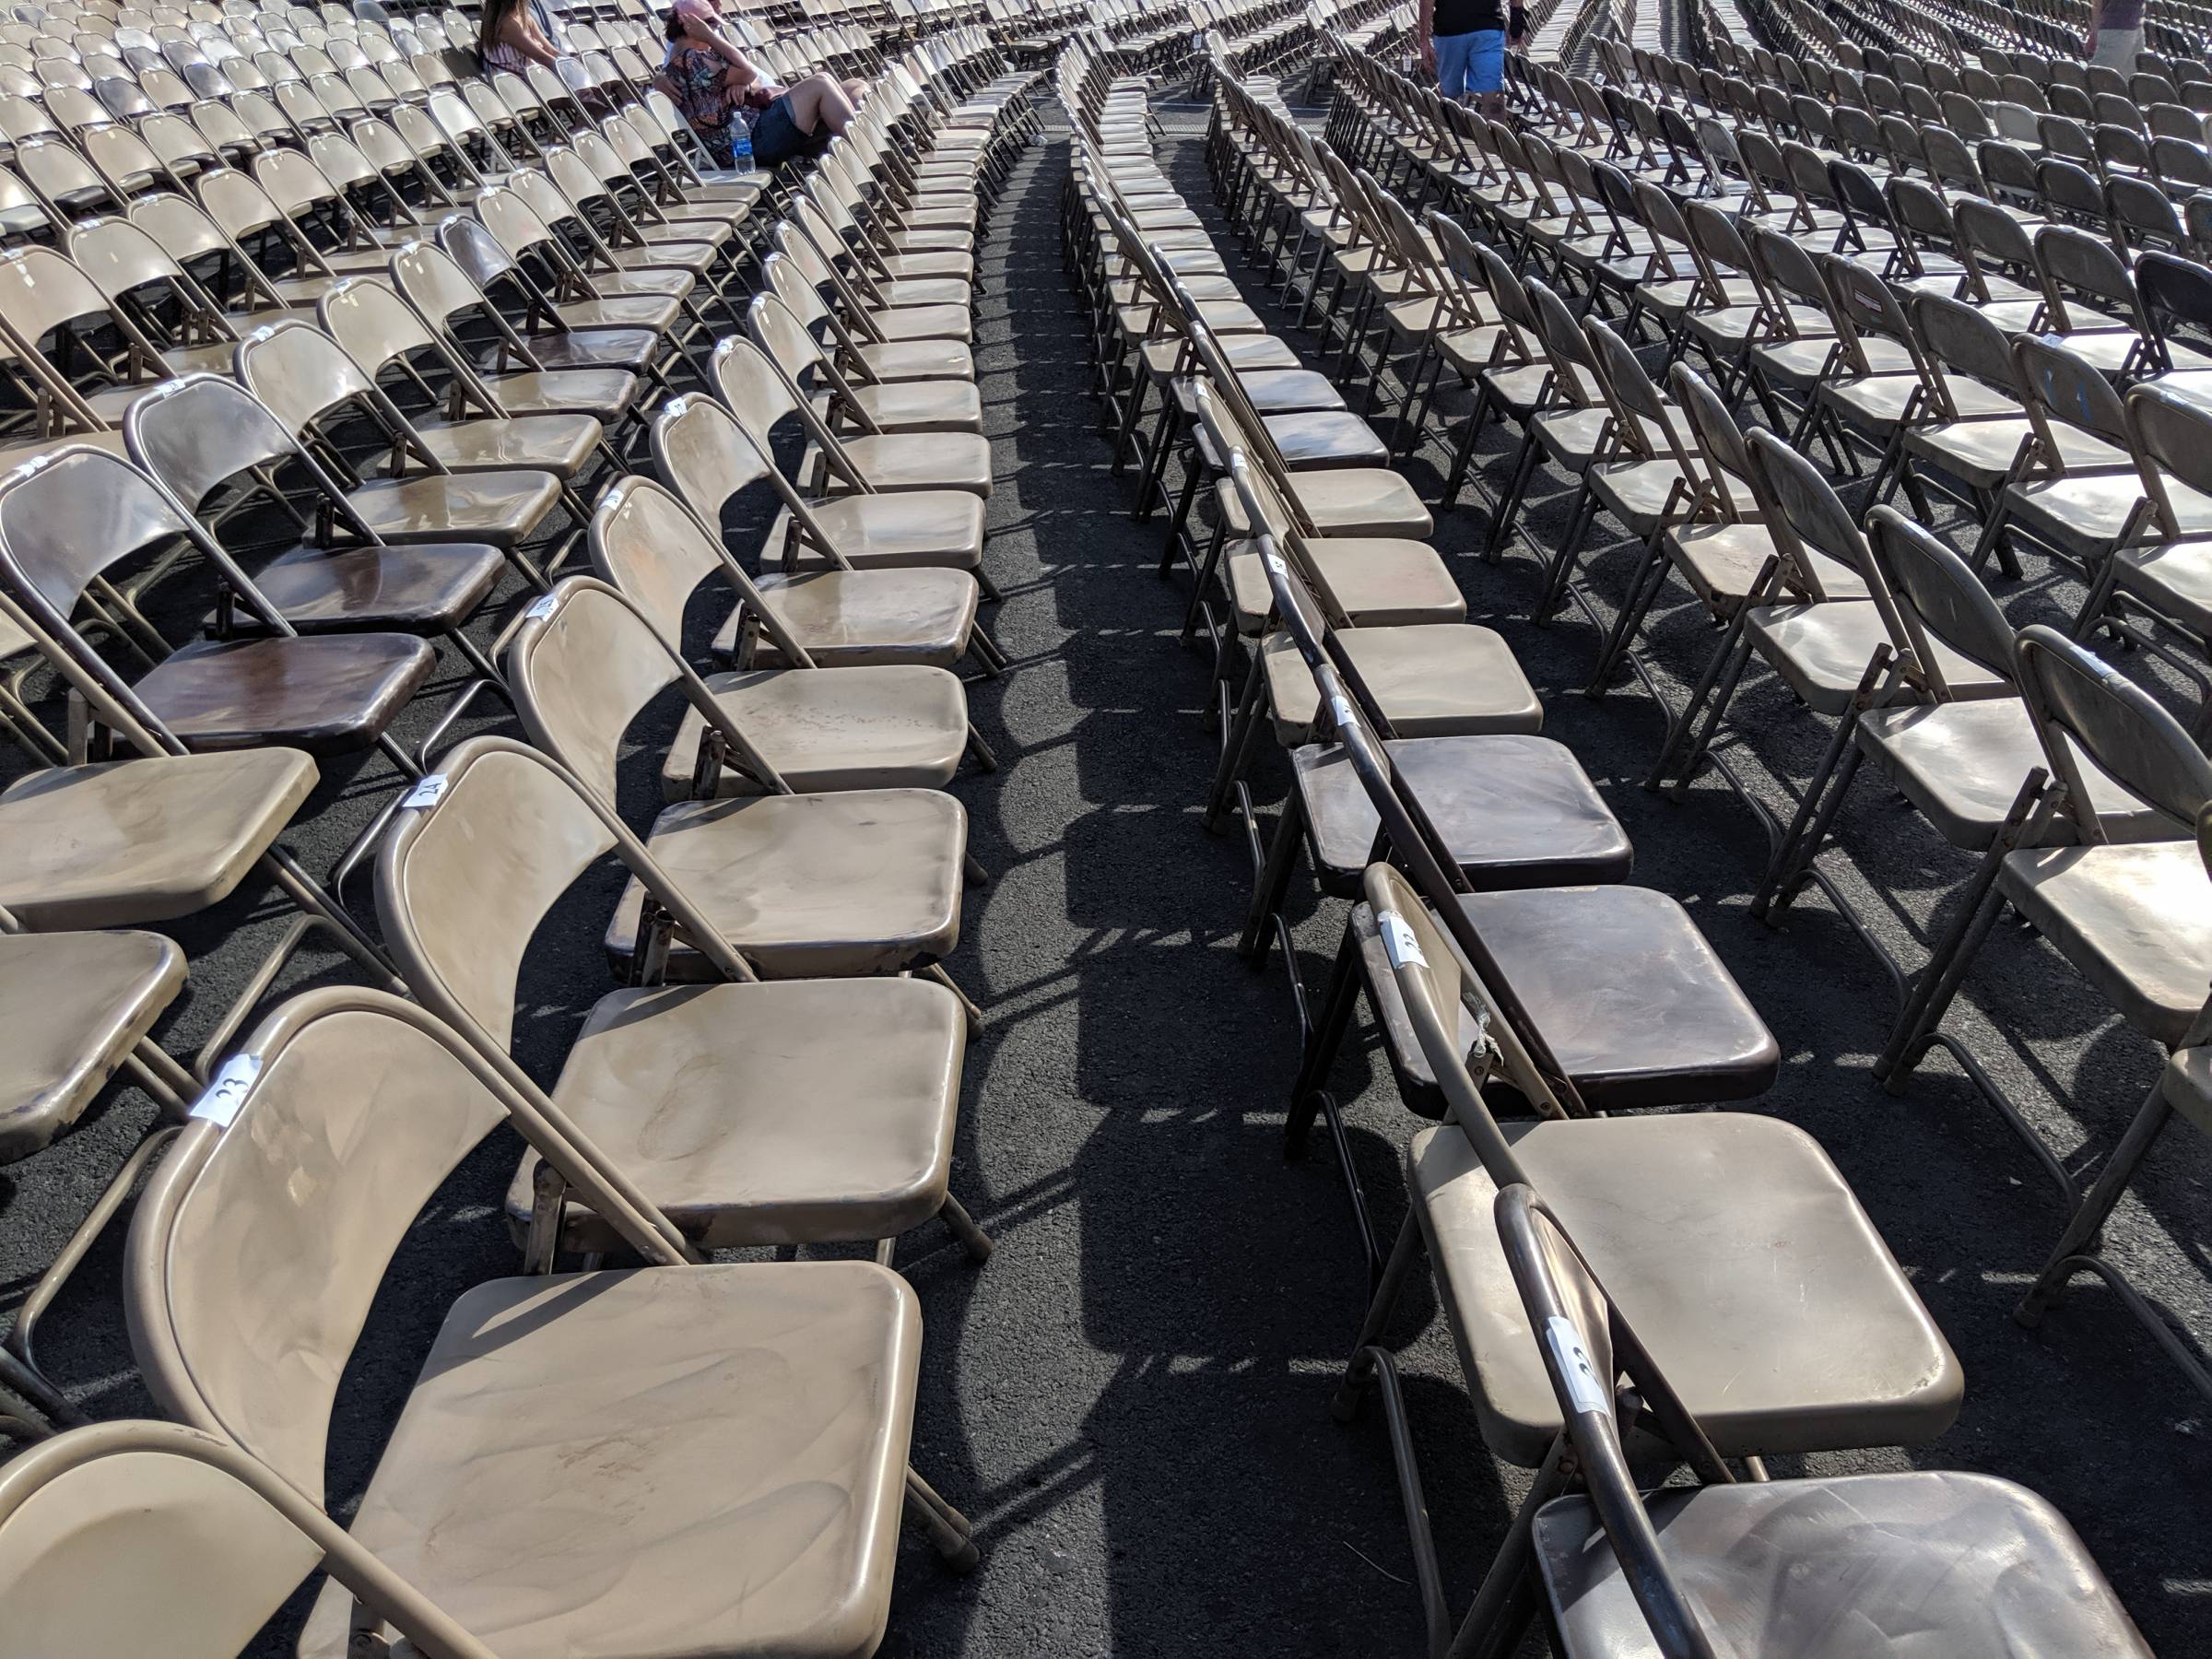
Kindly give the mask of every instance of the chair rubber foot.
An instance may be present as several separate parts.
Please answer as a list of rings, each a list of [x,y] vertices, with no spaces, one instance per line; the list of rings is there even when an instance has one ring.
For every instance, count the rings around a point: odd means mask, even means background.
[[[972,1573],[981,1563],[980,1548],[970,1539],[957,1552],[944,1556],[946,1571],[959,1576],[966,1576]]]

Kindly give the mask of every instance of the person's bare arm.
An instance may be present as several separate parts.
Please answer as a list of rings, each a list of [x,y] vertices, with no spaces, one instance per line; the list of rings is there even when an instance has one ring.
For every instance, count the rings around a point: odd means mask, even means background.
[[[508,14],[500,25],[499,37],[500,41],[515,50],[529,61],[549,67],[557,64],[560,55],[547,38],[518,9]]]
[[[712,50],[728,65],[732,73],[725,76],[725,84],[733,90],[740,90],[761,79],[760,71],[727,35],[702,18],[686,13],[681,16],[682,27],[688,39]]]

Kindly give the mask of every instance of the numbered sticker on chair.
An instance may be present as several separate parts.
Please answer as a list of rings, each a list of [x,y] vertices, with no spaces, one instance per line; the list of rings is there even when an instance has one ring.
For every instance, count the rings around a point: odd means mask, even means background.
[[[219,1069],[210,1086],[194,1103],[188,1115],[192,1119],[210,1122],[226,1128],[236,1117],[262,1065],[261,1057],[249,1053],[234,1056]]]
[[[1555,1315],[1547,1321],[1546,1338],[1559,1370],[1565,1379],[1571,1404],[1575,1411],[1595,1413],[1610,1417],[1614,1410],[1609,1379],[1601,1378],[1573,1321]]]
[[[1335,730],[1341,732],[1349,730],[1355,725],[1355,716],[1353,709],[1347,699],[1340,694],[1330,699],[1330,711]]]
[[[1265,568],[1269,571],[1287,580],[1288,575],[1287,565],[1278,554],[1269,552],[1264,556]]]
[[[551,616],[559,602],[558,594],[548,593],[535,599],[524,614],[526,620],[542,620]]]
[[[446,774],[431,773],[424,776],[418,781],[401,803],[403,809],[424,809],[436,805],[444,793],[448,781]]]
[[[1411,964],[1427,967],[1426,958],[1412,929],[1399,914],[1391,911],[1382,911],[1376,918],[1387,961],[1394,970]]]

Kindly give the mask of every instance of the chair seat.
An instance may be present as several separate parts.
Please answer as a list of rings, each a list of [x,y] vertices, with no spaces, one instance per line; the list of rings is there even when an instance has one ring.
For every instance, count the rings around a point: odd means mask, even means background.
[[[972,381],[939,379],[853,387],[853,402],[874,426],[888,433],[982,433],[982,407],[979,390]]]
[[[937,961],[959,941],[967,820],[959,801],[934,789],[903,789],[757,796],[677,804],[660,814],[646,841],[653,857],[765,979],[824,978],[899,972]],[[630,882],[606,932],[608,956],[622,973],[632,952],[642,889]],[[680,944],[669,959],[671,979],[706,972],[704,963]]]
[[[618,369],[571,369],[542,371],[524,371],[485,376],[502,406],[514,415],[574,414],[611,422],[628,412],[635,403],[641,387],[638,377],[626,370]]]
[[[2125,471],[2067,476],[2008,488],[2006,499],[2013,516],[2030,528],[2070,547],[2081,547],[2100,555],[2126,529],[2130,519],[2146,500],[2139,473],[2131,465]],[[2167,492],[2183,536],[2212,535],[2212,498],[2174,477],[2166,478]]]
[[[665,349],[665,337],[653,330],[625,328],[594,328],[529,336],[526,342],[533,357],[547,371],[618,368],[640,371],[657,360]]]
[[[1249,335],[1223,336],[1217,340],[1230,367],[1239,374],[1241,382],[1245,375],[1253,371],[1303,371],[1302,361],[1288,343],[1265,333]],[[1184,342],[1176,336],[1144,341],[1142,350],[1147,368],[1157,378],[1167,376],[1184,361],[1187,349]]]
[[[974,578],[964,571],[924,568],[880,568],[861,571],[830,571],[763,576],[758,583],[768,605],[819,666],[917,662],[947,668],[964,653],[980,595]],[[756,665],[783,665],[780,653],[765,636],[757,648]]]
[[[978,431],[932,431],[850,437],[841,441],[853,465],[874,489],[887,494],[915,490],[962,490],[987,500],[993,487],[990,444]],[[833,487],[842,482],[834,471],[830,475]]]
[[[2163,616],[2201,634],[2212,633],[2212,542],[2199,541],[2126,548],[2115,554],[2115,579],[2119,589],[2143,601]]]
[[[1780,1062],[1775,1040],[1693,921],[1673,899],[1641,888],[1588,885],[1462,896],[1462,903],[1555,1054],[1594,1111],[1752,1098],[1771,1086]],[[1406,1018],[1371,918],[1361,912],[1353,923],[1371,977],[1371,992],[1410,1108],[1430,1116],[1443,1105]],[[1476,1033],[1471,1016],[1463,1018],[1462,1033],[1471,1045]]]
[[[1335,636],[1398,736],[1418,736],[1536,732],[1542,724],[1542,704],[1502,637],[1488,628],[1460,623],[1344,629]],[[1277,633],[1262,643],[1262,658],[1277,739],[1288,747],[1311,740],[1320,700],[1311,673],[1288,636]]]
[[[174,942],[156,933],[122,931],[0,935],[0,1165],[43,1148],[76,1118],[186,983],[186,958]]]
[[[329,633],[313,635],[188,643],[155,666],[133,687],[139,699],[190,748],[197,752],[285,746],[324,756],[353,752],[371,745],[427,680],[436,665],[436,652],[419,637],[397,633]]]
[[[583,1134],[688,1235],[707,1248],[888,1239],[932,1218],[945,1204],[967,1031],[956,995],[928,980],[888,979],[793,981],[617,990],[594,1005],[565,1062],[553,1098]],[[568,1206],[563,1242],[576,1250],[620,1248],[616,1234],[581,1205]],[[536,1156],[527,1153],[506,1196],[510,1221],[523,1226],[531,1215]]]
[[[1363,466],[1301,472],[1289,478],[1290,492],[1316,532],[1323,536],[1356,536],[1425,539],[1434,531],[1433,520],[1411,484],[1396,472],[1386,468]],[[1216,505],[1230,539],[1247,539],[1252,532],[1233,487],[1225,479],[1216,488]]]
[[[1898,790],[1955,846],[1976,851],[1986,848],[2005,821],[2030,771],[2050,767],[2024,703],[2013,695],[1937,705],[1869,711],[1862,717],[1853,740]],[[2112,840],[2123,841],[2172,840],[2183,833],[2177,824],[2125,790],[2065,738],[2085,778],[2101,825]]]
[[[1521,1163],[1688,1409],[1724,1456],[1925,1443],[1955,1420],[1963,1393],[1960,1367],[1838,1170],[1810,1135],[1780,1119],[1716,1111],[1668,1116],[1508,1123],[1500,1126]],[[1546,1371],[1503,1254],[1492,1213],[1496,1188],[1456,1124],[1420,1133],[1406,1152],[1408,1181],[1483,1437],[1493,1452],[1526,1467],[1540,1462],[1561,1422]]]
[[[1630,839],[1569,748],[1553,740],[1524,734],[1394,739],[1385,745],[1402,779],[1475,887],[1484,890],[1622,881],[1633,861]],[[1320,880],[1327,889],[1347,897],[1354,893],[1374,848],[1380,818],[1340,747],[1303,745],[1290,750],[1292,773]]]
[[[878,281],[875,287],[884,304],[898,308],[923,306],[937,307],[955,306],[964,308],[973,306],[974,291],[967,282],[933,278]]]
[[[1669,530],[1664,546],[1671,560],[1698,596],[1719,617],[1731,617],[1749,595],[1766,561],[1776,552],[1771,532],[1761,524],[1713,524],[1677,526]],[[1869,593],[1862,577],[1841,562],[1806,547],[1806,553],[1830,600],[1865,599]]]
[[[1341,394],[1327,377],[1316,371],[1300,369],[1237,371],[1236,381],[1249,402],[1263,417],[1318,411],[1341,411],[1345,406]],[[1184,420],[1194,420],[1196,412],[1194,391],[1199,376],[1188,375],[1176,378],[1172,386],[1179,408]]]
[[[606,431],[598,420],[582,414],[540,414],[509,418],[482,418],[455,421],[418,417],[413,423],[433,457],[445,467],[463,473],[527,469],[549,472],[563,479],[573,478],[591,460]]]
[[[1746,615],[1746,631],[1757,650],[1799,699],[1819,714],[1839,715],[1854,694],[1876,649],[1890,638],[1872,601],[1833,600],[1820,603],[1764,606],[1751,608]],[[2011,688],[2008,681],[1938,641],[1933,641],[1941,672],[1959,696],[1971,698],[2003,694]]]
[[[553,307],[555,314],[571,329],[588,331],[617,330],[649,330],[658,334],[669,329],[682,314],[681,298],[672,294],[652,291],[610,294],[599,299],[559,303]],[[683,272],[667,272],[664,275],[685,280]],[[635,273],[658,277],[662,273]],[[662,285],[656,280],[652,286],[658,289]]]
[[[880,310],[869,313],[870,327],[887,342],[941,340],[968,344],[973,339],[973,318],[966,304],[934,304]]]
[[[943,787],[957,771],[967,744],[968,711],[959,678],[940,667],[892,665],[870,667],[754,670],[709,677],[707,687],[744,737],[797,793],[833,793],[856,789]],[[688,702],[662,771],[665,798],[672,802],[689,798],[705,720]],[[759,793],[758,786],[734,767],[724,767],[718,794],[731,796]]]
[[[1346,537],[1323,540],[1308,545],[1312,559],[1330,595],[1356,629],[1465,621],[1465,599],[1437,552],[1425,543],[1398,539]],[[1228,579],[1239,633],[1252,637],[1262,632],[1274,605],[1265,570],[1248,542],[1230,551]]]
[[[919,1308],[902,1280],[870,1263],[719,1265],[500,1279],[470,1288],[452,1307],[387,1443],[351,1529],[356,1538],[464,1628],[495,1651],[676,1659],[702,1653],[783,1654],[834,1659],[870,1652],[887,1622],[921,1338]],[[319,1598],[300,1651],[314,1659],[343,1659],[353,1598],[334,1582]]]
[[[373,481],[347,493],[348,502],[377,535],[390,542],[477,540],[512,547],[528,537],[560,498],[560,479],[547,472],[515,470],[438,475]]]
[[[2193,841],[2030,850],[2009,853],[1999,869],[1998,887],[2020,912],[2133,1025],[2171,1048],[2179,1045],[2205,1000],[2205,986],[2212,978],[2212,889]]]
[[[485,543],[428,542],[404,546],[358,547],[332,550],[308,547],[294,547],[270,562],[255,578],[257,586],[290,625],[303,634],[382,629],[418,633],[444,633],[461,626],[491,594],[506,566],[500,550]]]
[[[264,747],[229,753],[151,758],[40,771],[22,777],[0,794],[0,842],[10,850],[0,865],[0,901],[26,925],[43,932],[159,923],[192,913],[225,898],[277,836],[316,784],[318,771],[312,757],[296,749]]]
[[[893,383],[916,380],[974,379],[975,370],[970,347],[954,340],[917,338],[861,345],[856,347],[862,364],[877,381]]]
[[[1721,1659],[1748,1659],[1783,1650],[1803,1659],[1846,1659],[1924,1651],[1954,1659],[2011,1659],[2030,1653],[2150,1659],[2146,1646],[2088,1551],[2062,1515],[2032,1491],[1983,1474],[1930,1470],[1656,1491],[1645,1501],[1664,1559]],[[1547,1503],[1534,1519],[1534,1548],[1567,1655],[1655,1655],[1658,1652],[1588,1500],[1578,1496]]]
[[[910,490],[894,495],[847,495],[810,505],[809,511],[825,534],[853,566],[863,569],[935,566],[972,571],[981,566],[984,533],[984,510],[981,497],[965,490]],[[831,569],[828,556],[812,547],[803,547],[794,568],[802,571]],[[770,546],[778,545],[772,532]]]
[[[1288,465],[1296,469],[1381,468],[1388,465],[1391,452],[1382,439],[1360,416],[1338,408],[1263,416],[1263,424]]]

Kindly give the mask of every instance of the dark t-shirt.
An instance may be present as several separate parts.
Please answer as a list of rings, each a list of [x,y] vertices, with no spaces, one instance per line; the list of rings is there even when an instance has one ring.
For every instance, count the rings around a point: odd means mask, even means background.
[[[1432,30],[1434,36],[1452,36],[1485,30],[1508,30],[1507,0],[1435,0]],[[1526,29],[1525,11],[1520,4],[1511,5],[1511,33],[1517,35]]]

